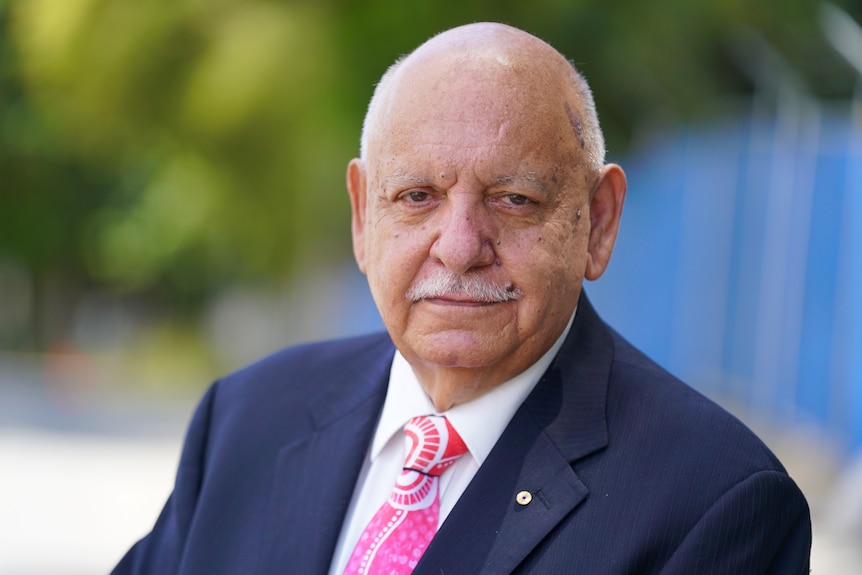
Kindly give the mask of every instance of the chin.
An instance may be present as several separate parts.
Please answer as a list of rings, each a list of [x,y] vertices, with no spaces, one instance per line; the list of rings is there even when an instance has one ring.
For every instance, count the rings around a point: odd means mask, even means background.
[[[507,355],[507,346],[503,344],[499,331],[492,334],[478,333],[474,330],[449,330],[419,337],[415,345],[411,346],[415,354],[425,362],[447,368],[483,368],[498,362]]]

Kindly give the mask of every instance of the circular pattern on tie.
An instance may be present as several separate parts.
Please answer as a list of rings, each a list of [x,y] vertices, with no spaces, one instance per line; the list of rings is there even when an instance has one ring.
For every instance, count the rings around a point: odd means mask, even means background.
[[[417,417],[408,421],[404,429],[407,454],[403,470],[397,479],[394,491],[390,497],[390,504],[397,509],[415,510],[424,508],[430,505],[435,495],[432,491],[434,484],[431,476],[440,474],[434,472],[443,458],[448,432],[444,418]]]

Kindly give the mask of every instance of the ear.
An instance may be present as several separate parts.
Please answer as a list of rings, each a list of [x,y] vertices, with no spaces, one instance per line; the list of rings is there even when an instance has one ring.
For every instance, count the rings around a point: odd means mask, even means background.
[[[365,274],[365,252],[364,235],[366,223],[366,187],[367,183],[365,166],[362,160],[357,158],[350,161],[348,165],[346,177],[352,212],[351,229],[354,255],[360,271]]]
[[[590,280],[598,279],[604,272],[609,262],[617,236],[627,186],[626,177],[622,169],[616,164],[607,164],[603,168],[598,181],[590,197],[590,231],[588,245],[588,253],[585,277]]]

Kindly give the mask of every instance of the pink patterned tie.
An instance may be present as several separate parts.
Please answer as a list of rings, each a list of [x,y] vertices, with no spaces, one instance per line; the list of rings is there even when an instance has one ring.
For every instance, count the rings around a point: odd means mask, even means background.
[[[376,513],[361,535],[347,565],[344,575],[406,575],[412,572],[436,532],[439,518],[439,475],[468,450],[463,441],[444,416],[421,416],[410,419],[404,427],[407,455],[403,469],[389,498]]]

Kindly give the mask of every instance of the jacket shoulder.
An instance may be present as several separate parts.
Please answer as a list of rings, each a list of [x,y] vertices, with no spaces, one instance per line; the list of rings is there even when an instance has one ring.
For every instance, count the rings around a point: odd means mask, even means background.
[[[612,332],[614,354],[608,391],[608,415],[609,432],[617,435],[617,441],[624,444],[635,441],[634,433],[640,436],[640,441],[651,441],[662,444],[670,462],[714,469],[720,466],[726,476],[738,473],[737,480],[760,471],[786,472],[778,459],[756,434],[737,418],[715,402],[671,374],[629,343],[616,332]]]
[[[319,389],[321,381],[338,379],[345,373],[360,371],[379,363],[380,359],[394,353],[394,347],[387,333],[383,332],[343,339],[314,342],[288,347],[271,354],[222,378],[218,383],[221,393],[236,387],[276,386],[282,388],[287,385],[303,388],[311,386]]]

